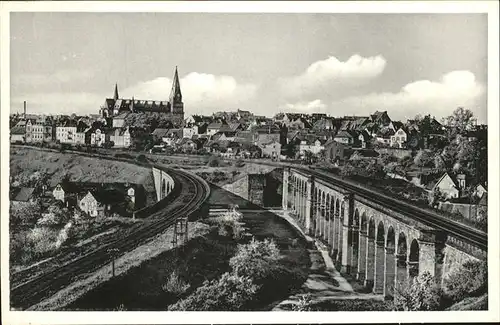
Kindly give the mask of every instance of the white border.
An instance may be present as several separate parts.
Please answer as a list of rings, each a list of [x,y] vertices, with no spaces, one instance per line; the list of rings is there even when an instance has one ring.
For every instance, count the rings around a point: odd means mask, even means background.
[[[1,61],[1,181],[1,248],[2,266],[1,271],[2,289],[2,324],[126,324],[139,323],[144,324],[175,323],[179,324],[194,323],[337,323],[363,322],[367,323],[390,322],[447,322],[500,321],[499,305],[499,225],[498,212],[499,174],[497,169],[499,158],[499,99],[498,95],[499,83],[499,30],[498,1],[491,1],[381,2],[222,2],[203,1],[199,2],[41,2],[4,2],[0,3]],[[8,257],[8,213],[9,145],[8,128],[10,100],[9,31],[9,13],[14,11],[21,12],[41,11],[48,12],[206,12],[232,13],[236,12],[273,13],[488,13],[488,75],[489,177],[488,188],[490,200],[489,205],[489,306],[490,311],[472,312],[317,312],[311,313],[275,312],[271,313],[261,312],[92,312],[13,312],[9,310]]]

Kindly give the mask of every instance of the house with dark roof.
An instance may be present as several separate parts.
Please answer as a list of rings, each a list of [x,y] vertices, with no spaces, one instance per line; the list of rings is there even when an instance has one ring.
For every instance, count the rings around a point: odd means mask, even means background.
[[[334,140],[340,143],[341,143],[352,146],[353,144],[354,146],[355,140],[357,135],[352,131],[343,130],[339,132],[334,136]]]
[[[371,115],[371,121],[381,126],[389,126],[389,125],[391,121],[390,117],[388,115],[387,111],[376,111],[375,113]]]
[[[10,191],[10,202],[15,205],[19,205],[26,204],[33,202],[34,202],[35,197],[34,196],[35,188],[27,187],[20,187],[18,188],[11,188]]]
[[[326,160],[329,161],[337,161],[345,159],[345,154],[347,148],[348,150],[348,146],[342,143],[336,141],[332,139],[330,139],[324,144],[325,156]]]
[[[25,137],[26,131],[25,127],[21,126],[14,126],[10,131],[10,142],[13,143],[24,143],[25,141]]]

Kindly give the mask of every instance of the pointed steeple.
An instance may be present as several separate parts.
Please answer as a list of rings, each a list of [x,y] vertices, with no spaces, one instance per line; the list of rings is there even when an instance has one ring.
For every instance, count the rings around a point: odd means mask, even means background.
[[[178,74],[177,66],[176,66],[173,80],[172,87],[170,95],[170,104],[173,104],[174,102],[178,103],[182,102],[182,96],[181,92],[179,79]]]
[[[117,83],[115,83],[115,86],[113,98],[115,101],[119,98],[118,89]]]

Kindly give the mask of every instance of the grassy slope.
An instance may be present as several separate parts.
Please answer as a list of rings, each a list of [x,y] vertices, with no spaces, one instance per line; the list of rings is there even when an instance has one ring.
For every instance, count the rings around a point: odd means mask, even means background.
[[[151,170],[150,169],[118,161],[104,160],[80,156],[75,154],[48,152],[25,148],[11,148],[10,157],[10,175],[15,175],[24,174],[28,175],[36,171],[45,172],[51,175],[50,180],[51,186],[55,186],[62,178],[66,172],[70,175],[71,180],[78,181],[101,182],[126,182],[143,184],[147,192],[152,194],[148,194],[148,204],[152,204],[155,200],[154,190],[154,183]]]

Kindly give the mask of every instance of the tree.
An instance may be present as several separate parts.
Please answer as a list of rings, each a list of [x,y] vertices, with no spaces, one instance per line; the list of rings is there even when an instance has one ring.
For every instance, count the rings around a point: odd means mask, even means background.
[[[366,175],[367,177],[375,179],[382,179],[386,176],[385,175],[384,167],[375,160],[377,159],[373,159],[367,164],[365,169]]]
[[[449,274],[449,276],[444,280],[443,287],[444,294],[453,302],[458,302],[467,297],[477,296],[487,292],[488,274],[488,269],[486,261],[468,260]]]
[[[168,311],[235,311],[239,310],[252,299],[258,288],[249,277],[245,277],[232,273],[225,272],[219,280],[205,281],[203,286],[197,288],[195,292],[186,298],[168,307]]]
[[[428,272],[424,272],[424,273],[416,277],[410,282],[399,287],[396,287],[395,292],[394,307],[399,311],[425,311],[440,310],[442,303],[442,292],[439,288],[434,277]]]
[[[263,241],[259,241],[252,238],[250,243],[243,245],[238,245],[237,253],[231,258],[229,263],[234,273],[240,276],[254,278],[257,284],[261,279],[262,280],[271,273],[278,264],[280,257],[279,249],[273,240],[266,239]]]
[[[448,131],[451,138],[454,138],[458,134],[462,134],[469,130],[471,130],[475,125],[477,121],[473,114],[473,112],[469,110],[462,107],[459,107],[453,111],[452,115],[447,117],[443,118],[443,124],[448,127]]]
[[[415,165],[421,168],[429,166],[432,163],[433,159],[433,158],[430,154],[430,153],[424,150],[420,150],[415,157],[414,160]]]

